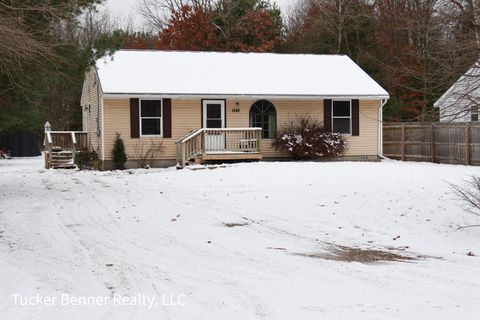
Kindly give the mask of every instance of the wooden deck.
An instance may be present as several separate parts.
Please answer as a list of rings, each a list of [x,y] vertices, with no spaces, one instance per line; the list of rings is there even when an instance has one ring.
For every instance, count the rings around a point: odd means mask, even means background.
[[[177,152],[177,167],[182,168],[190,162],[201,163],[207,161],[230,161],[253,160],[258,160],[263,158],[261,150],[261,128],[226,128],[214,129],[202,128],[192,132],[176,142]]]

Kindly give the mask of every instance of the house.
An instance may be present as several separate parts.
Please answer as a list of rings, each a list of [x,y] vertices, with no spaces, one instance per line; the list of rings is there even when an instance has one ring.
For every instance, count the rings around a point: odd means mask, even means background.
[[[472,67],[453,84],[434,104],[434,107],[439,108],[440,120],[442,122],[478,122],[479,118],[480,92],[480,65],[477,61]]]
[[[347,56],[339,55],[312,55],[288,54],[157,51],[119,50],[112,56],[98,60],[94,68],[87,72],[82,93],[83,127],[88,133],[88,142],[98,153],[105,169],[113,167],[111,153],[116,132],[120,134],[124,141],[130,168],[149,150],[156,149],[149,154],[153,166],[165,166],[177,163],[184,164],[188,161],[244,159],[277,159],[286,157],[271,145],[279,129],[303,115],[308,115],[323,122],[326,128],[343,133],[347,137],[348,149],[344,159],[377,160],[382,151],[382,107],[389,97],[388,93]],[[158,150],[154,145],[162,145]]]

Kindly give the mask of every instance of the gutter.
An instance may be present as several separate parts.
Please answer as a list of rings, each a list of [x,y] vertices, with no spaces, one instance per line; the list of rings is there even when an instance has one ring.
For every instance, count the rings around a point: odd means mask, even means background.
[[[165,98],[188,99],[223,99],[227,98],[234,99],[272,99],[270,100],[279,99],[302,100],[335,99],[356,99],[369,100],[388,99],[389,95],[331,95],[333,94],[325,95],[300,95],[264,94],[212,94],[190,93],[181,94],[175,93],[131,93],[108,93],[103,92],[103,98],[109,99],[109,98],[113,99],[144,98],[159,98],[157,99]]]
[[[387,159],[383,154],[383,108],[386,104],[388,101],[388,99],[382,99],[382,100],[378,113],[379,124],[378,127],[378,156],[383,159]]]

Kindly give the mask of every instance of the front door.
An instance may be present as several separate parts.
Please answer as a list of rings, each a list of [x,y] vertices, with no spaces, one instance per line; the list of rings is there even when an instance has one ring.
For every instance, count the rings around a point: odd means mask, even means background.
[[[203,100],[203,128],[212,129],[221,129],[225,128],[225,100]],[[205,151],[209,152],[218,151],[223,151],[225,148],[225,133],[220,130],[218,131],[206,131],[205,136]]]

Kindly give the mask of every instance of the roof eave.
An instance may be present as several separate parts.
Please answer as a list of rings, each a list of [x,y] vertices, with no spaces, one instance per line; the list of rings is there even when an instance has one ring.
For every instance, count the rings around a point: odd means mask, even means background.
[[[288,100],[303,99],[307,100],[324,99],[355,99],[357,98],[367,100],[388,99],[391,97],[387,94],[292,94],[221,94],[185,93],[137,93],[133,92],[129,93],[111,92],[104,92],[104,98],[127,98],[136,97],[140,98],[144,97],[155,98],[153,97],[164,98],[170,98],[174,97],[180,99],[205,98],[227,98],[250,99],[256,99],[260,98],[267,99],[284,99]]]

